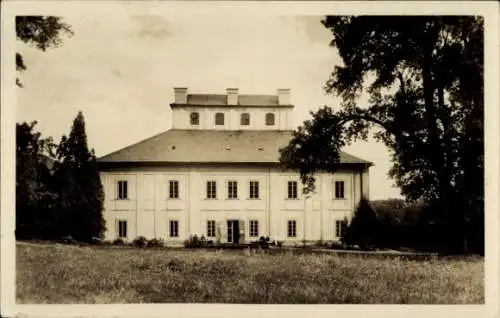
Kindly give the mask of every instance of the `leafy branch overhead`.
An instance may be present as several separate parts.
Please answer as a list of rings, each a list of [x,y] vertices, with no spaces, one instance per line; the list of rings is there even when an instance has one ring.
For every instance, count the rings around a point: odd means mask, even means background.
[[[18,40],[33,46],[40,50],[45,51],[49,48],[54,47],[59,47],[63,43],[61,38],[62,34],[66,34],[67,36],[71,36],[74,34],[70,26],[64,22],[60,17],[48,16],[16,16],[16,36]],[[20,53],[16,53],[16,70],[21,72],[27,69],[26,65],[22,56]],[[18,78],[16,82],[18,86],[22,86]]]

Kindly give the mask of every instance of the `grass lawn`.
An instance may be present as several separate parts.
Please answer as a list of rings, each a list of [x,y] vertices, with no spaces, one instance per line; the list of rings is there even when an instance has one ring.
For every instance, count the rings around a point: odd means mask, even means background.
[[[254,254],[232,251],[210,251],[89,247],[42,244],[17,243],[17,303],[137,303],[201,302],[216,303],[315,303],[332,304],[359,303],[366,304],[484,304],[484,259],[477,257],[458,259],[439,259],[424,261],[414,261],[353,255],[323,255],[282,253],[274,255],[260,253]]]

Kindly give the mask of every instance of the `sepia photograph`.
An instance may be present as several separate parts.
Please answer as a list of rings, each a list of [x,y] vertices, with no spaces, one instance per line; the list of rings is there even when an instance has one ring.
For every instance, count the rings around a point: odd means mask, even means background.
[[[498,204],[487,196],[498,196],[498,135],[498,95],[498,77],[485,80],[485,64],[498,73],[498,28],[493,56],[486,51],[488,30],[498,26],[498,6],[483,4],[468,13],[428,14],[418,12],[402,14],[345,7],[291,2],[289,8],[280,3],[105,1],[50,2],[24,10],[21,3],[3,2],[2,25],[2,83],[2,114],[2,257],[11,259],[2,266],[2,290],[16,305],[113,305],[140,313],[143,304],[336,305],[479,305],[476,309],[498,315],[498,308],[483,309],[498,298],[498,248],[498,220]],[[483,12],[497,8],[496,15],[489,19]],[[13,286],[6,290],[6,275]]]

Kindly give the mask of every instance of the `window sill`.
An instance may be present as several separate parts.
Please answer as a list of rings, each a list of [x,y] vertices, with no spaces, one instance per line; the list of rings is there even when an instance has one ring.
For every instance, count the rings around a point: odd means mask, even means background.
[[[294,201],[298,201],[301,199],[297,198],[285,198],[285,200]]]
[[[346,198],[333,198],[334,201],[345,201],[349,199]]]

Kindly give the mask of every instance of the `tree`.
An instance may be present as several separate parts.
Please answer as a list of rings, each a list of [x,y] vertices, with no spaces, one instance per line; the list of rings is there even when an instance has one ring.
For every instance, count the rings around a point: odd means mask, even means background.
[[[341,148],[357,139],[367,140],[369,129],[377,127],[374,138],[385,144],[391,152],[393,166],[389,173],[409,201],[422,199],[436,208],[436,216],[449,232],[450,250],[466,250],[468,219],[481,219],[483,202],[483,64],[483,21],[481,17],[453,16],[440,17],[434,16],[346,16],[342,17],[328,16],[321,22],[333,35],[332,45],[337,49],[344,65],[336,66],[325,86],[327,92],[339,95],[342,99],[342,109],[337,112],[326,106],[312,113],[312,118],[296,130],[289,145],[281,150],[281,161],[286,168],[298,170],[308,192],[314,189],[314,173],[319,170],[333,171]],[[362,92],[368,92],[370,99],[369,105],[360,108],[356,102]],[[475,239],[480,239],[481,235],[477,233]]]
[[[45,52],[47,48],[60,46],[62,43],[61,35],[64,33],[69,36],[73,35],[73,31],[69,25],[62,21],[61,17],[47,16],[16,16],[16,35],[17,39],[23,42],[33,46]],[[16,53],[16,70],[20,72],[24,71],[27,69],[22,56],[20,53]],[[23,87],[20,81],[17,77],[16,82],[18,86]]]
[[[359,203],[356,209],[353,217],[351,221],[348,225],[343,235],[342,240],[345,243],[349,245],[358,245],[360,248],[365,249],[377,244],[377,240],[379,236],[377,232],[378,226],[377,228],[378,223],[377,214],[372,204],[366,198],[362,198]]]
[[[73,123],[69,137],[63,136],[59,145],[57,152],[58,158],[60,162],[56,167],[55,179],[60,188],[59,191],[61,198],[59,201],[59,208],[64,217],[64,223],[66,226],[66,235],[71,235],[74,239],[87,242],[91,242],[93,237],[97,237],[102,238],[105,230],[105,223],[102,214],[104,194],[97,166],[94,150],[89,150],[87,143],[84,118],[82,112],[79,112]]]
[[[54,145],[51,138],[41,138],[41,134],[35,131],[36,122],[16,124],[16,238],[22,238],[35,237],[48,238],[46,234],[50,233],[53,208],[55,198],[53,194],[50,190],[51,178],[50,166],[48,163],[51,159],[50,155],[53,154]]]

